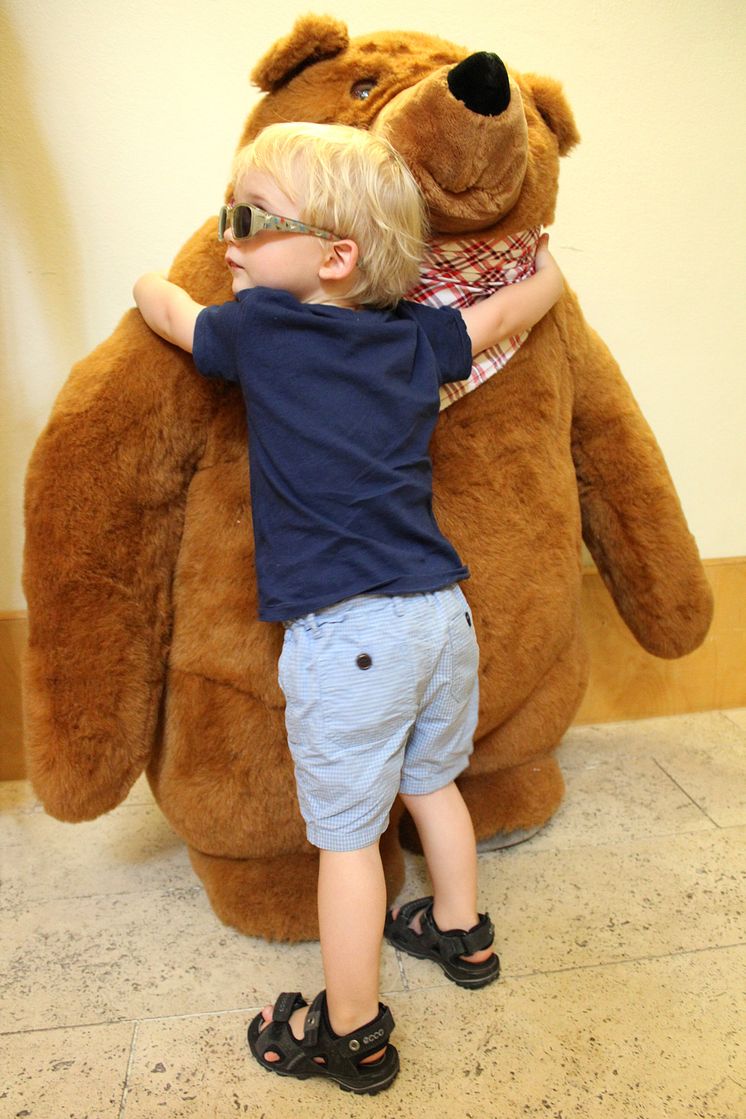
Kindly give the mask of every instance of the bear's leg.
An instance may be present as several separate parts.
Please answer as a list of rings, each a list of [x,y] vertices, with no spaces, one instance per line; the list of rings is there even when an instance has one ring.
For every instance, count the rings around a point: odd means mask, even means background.
[[[561,772],[554,756],[550,754],[510,768],[471,776],[468,770],[457,782],[471,815],[480,852],[511,846],[530,839],[551,817],[559,806],[564,795],[564,783]],[[400,830],[401,840],[406,849],[421,853],[421,846],[411,818],[405,812]]]
[[[231,858],[209,855],[190,847],[189,852],[193,869],[202,881],[211,904],[220,920],[247,935],[292,942],[319,939],[317,907],[318,853],[312,849],[266,858]],[[388,903],[392,903],[401,890],[404,882],[404,863],[398,833],[401,805],[397,802],[392,811],[390,825],[380,840]]]
[[[484,851],[509,846],[531,837],[550,819],[561,803],[564,793],[564,781],[554,754],[548,754],[513,767],[473,776],[468,771],[459,780],[459,786],[471,813],[480,850]]]
[[[318,869],[318,857],[315,850],[266,858],[233,858],[210,855],[189,847],[192,867],[201,880],[213,909],[220,920],[247,935],[261,937],[270,940],[297,941],[317,939],[316,888]]]
[[[588,658],[581,630],[575,629],[563,652],[517,710],[500,724],[478,738],[469,768],[457,781],[471,814],[480,851],[499,849],[528,839],[547,823],[561,803],[564,793],[564,781],[555,756],[555,751],[580,705],[588,680]],[[405,849],[421,851],[412,821],[405,813],[400,832]]]

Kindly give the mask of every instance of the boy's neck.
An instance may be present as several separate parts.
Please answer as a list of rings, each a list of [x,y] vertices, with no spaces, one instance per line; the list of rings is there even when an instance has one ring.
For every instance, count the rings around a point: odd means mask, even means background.
[[[308,303],[339,307],[344,309],[357,310],[362,309],[361,303],[349,294],[354,284],[354,279],[347,279],[338,283],[326,281],[322,281],[318,290],[314,295],[304,301]]]
[[[333,306],[345,309],[356,310],[363,310],[363,306],[353,299],[331,298],[327,298],[310,301],[322,305]]]

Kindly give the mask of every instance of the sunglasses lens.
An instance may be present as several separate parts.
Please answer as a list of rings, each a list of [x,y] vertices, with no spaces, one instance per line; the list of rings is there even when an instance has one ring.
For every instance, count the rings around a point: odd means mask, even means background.
[[[236,239],[244,239],[251,236],[252,228],[252,214],[251,207],[247,204],[238,204],[233,208],[232,217],[233,234]]]
[[[222,206],[219,212],[218,219],[218,240],[221,241],[224,239],[224,235],[228,222],[228,210],[226,206]]]

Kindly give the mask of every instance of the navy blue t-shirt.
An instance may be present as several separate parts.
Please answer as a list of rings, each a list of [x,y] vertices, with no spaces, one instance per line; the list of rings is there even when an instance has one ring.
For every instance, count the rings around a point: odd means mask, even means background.
[[[237,300],[204,309],[197,318],[192,356],[201,374],[239,383],[248,418],[252,508],[260,618],[286,621],[361,593],[398,594],[435,590],[468,577],[468,570],[438,528],[433,514],[431,468],[428,447],[439,412],[439,385],[468,377],[472,361],[470,341],[461,316],[451,309],[435,309],[403,301],[391,310],[354,310],[323,304],[304,304],[288,293],[263,287],[238,292]]]

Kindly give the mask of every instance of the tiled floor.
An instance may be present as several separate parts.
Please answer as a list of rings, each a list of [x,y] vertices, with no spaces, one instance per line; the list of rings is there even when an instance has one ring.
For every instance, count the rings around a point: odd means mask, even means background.
[[[481,901],[496,920],[503,979],[480,993],[458,990],[431,965],[383,950],[382,988],[397,1020],[395,1040],[402,1057],[402,1073],[389,1091],[374,1098],[349,1096],[325,1082],[284,1080],[259,1069],[246,1053],[245,1025],[257,1008],[287,987],[312,994],[323,985],[316,945],[283,946],[247,939],[217,923],[182,849],[140,781],[125,804],[98,822],[70,826],[45,817],[25,782],[0,784],[0,840],[3,862],[0,925],[4,973],[0,1049],[0,1119],[301,1119],[306,1116],[327,1119],[478,1119],[746,1119],[746,854],[746,708],[691,716],[573,729],[560,751],[568,788],[566,801],[548,828],[523,846],[480,856]],[[421,859],[409,858],[406,896],[425,892]]]

